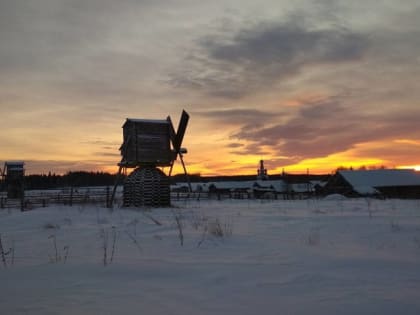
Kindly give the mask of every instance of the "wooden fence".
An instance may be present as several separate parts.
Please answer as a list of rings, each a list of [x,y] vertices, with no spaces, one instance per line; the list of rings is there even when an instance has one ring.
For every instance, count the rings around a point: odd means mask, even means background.
[[[58,204],[71,206],[75,204],[96,204],[108,207],[110,204],[110,200],[112,191],[112,187],[93,187],[73,188],[69,188],[46,190],[40,190],[26,191],[23,199],[8,199],[4,193],[0,193],[0,208],[21,208],[22,211],[29,210],[34,208],[45,207],[52,204]],[[121,193],[117,192],[116,196],[113,203],[118,204],[121,200]]]
[[[69,188],[46,190],[39,190],[25,191],[24,199],[8,199],[5,192],[0,192],[0,209],[15,208],[19,208],[23,211],[31,210],[35,208],[46,207],[50,205],[66,205],[71,206],[76,205],[95,204],[105,207],[109,207],[113,187],[108,186],[106,187],[93,187]],[[222,192],[171,192],[171,202],[194,200],[198,201],[211,199],[215,200],[232,199],[295,199],[308,198],[308,196],[298,195],[290,197],[289,195],[283,194],[271,194],[259,195],[247,193],[230,191]],[[113,204],[114,207],[120,207],[122,204],[122,186],[118,186]]]
[[[67,206],[79,205],[94,204],[106,207],[110,207],[110,201],[113,187],[107,186],[109,187],[70,188],[46,190],[40,190],[26,191],[25,194],[24,199],[8,199],[6,193],[2,192],[0,194],[0,209],[20,208],[23,211],[27,211],[35,208],[46,207],[50,205],[69,205]],[[190,193],[182,192],[171,192],[171,201],[198,200],[204,200],[209,198],[209,194],[205,192],[194,192]],[[118,187],[114,198],[113,207],[119,207],[122,203],[122,187]]]

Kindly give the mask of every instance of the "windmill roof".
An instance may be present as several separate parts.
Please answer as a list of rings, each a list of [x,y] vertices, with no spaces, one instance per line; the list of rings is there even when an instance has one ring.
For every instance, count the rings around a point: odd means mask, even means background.
[[[170,123],[166,120],[162,119],[143,119],[127,118],[125,122],[122,127],[124,128],[126,125],[142,123],[161,125],[166,125]]]
[[[162,124],[162,123],[166,124],[170,123],[166,120],[162,119],[142,119],[128,118],[127,117],[126,122],[132,122],[137,123],[135,122],[144,123],[157,123]]]
[[[24,165],[24,162],[22,161],[6,161],[5,163],[6,165],[15,166],[19,166]]]

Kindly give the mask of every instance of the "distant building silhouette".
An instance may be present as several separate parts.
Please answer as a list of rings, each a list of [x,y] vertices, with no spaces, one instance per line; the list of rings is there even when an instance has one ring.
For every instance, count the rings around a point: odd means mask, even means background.
[[[4,165],[3,175],[6,187],[7,187],[7,194],[8,198],[22,198],[24,194],[24,161],[7,161]]]
[[[264,161],[262,160],[260,160],[259,164],[261,165],[257,171],[257,179],[260,180],[268,180],[268,177],[267,170],[264,166]]]

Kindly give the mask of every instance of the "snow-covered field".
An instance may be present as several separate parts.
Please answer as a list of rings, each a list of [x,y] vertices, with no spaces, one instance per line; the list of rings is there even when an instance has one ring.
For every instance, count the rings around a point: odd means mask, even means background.
[[[420,201],[352,199],[329,198],[330,200],[272,201],[245,200],[203,201],[178,202],[173,208],[154,209],[146,212],[133,209],[116,209],[112,212],[104,208],[92,206],[52,206],[25,212],[0,210],[0,231],[7,267],[0,258],[0,314],[271,314],[420,314]],[[181,247],[180,228],[184,241]]]

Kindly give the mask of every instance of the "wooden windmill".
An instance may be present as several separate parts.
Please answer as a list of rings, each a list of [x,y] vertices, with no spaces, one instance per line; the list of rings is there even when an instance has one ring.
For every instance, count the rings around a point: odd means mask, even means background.
[[[133,172],[127,177],[124,183],[123,202],[123,206],[165,206],[170,204],[170,195],[169,178],[171,175],[174,163],[179,156],[186,176],[188,177],[183,157],[187,150],[181,147],[189,119],[188,113],[184,109],[176,133],[170,117],[165,120],[139,119],[127,119],[123,126],[123,143],[120,148],[122,158],[119,167],[118,178],[130,168],[134,168]],[[116,189],[119,179],[117,180],[112,193],[110,206],[112,205]],[[170,167],[168,176],[158,167]]]

